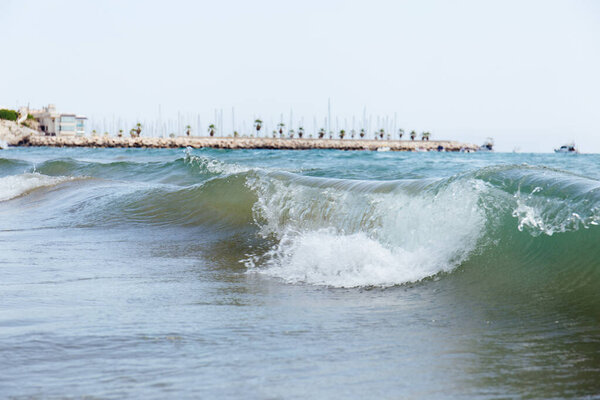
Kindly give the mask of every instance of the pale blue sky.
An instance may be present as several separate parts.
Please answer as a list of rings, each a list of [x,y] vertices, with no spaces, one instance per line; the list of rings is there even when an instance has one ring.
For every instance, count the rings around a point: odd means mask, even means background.
[[[398,128],[432,131],[434,138],[452,138],[479,143],[493,135],[499,150],[546,151],[574,139],[584,152],[600,152],[600,1],[311,1],[156,1],[0,0],[0,35],[2,42],[0,105],[30,104],[33,108],[55,102],[60,110],[111,120],[114,115],[130,120],[155,118],[160,103],[164,118],[200,114],[203,125],[213,122],[215,109],[224,109],[225,127],[231,124],[231,107],[235,107],[237,125],[257,115],[268,121],[278,120],[283,112],[286,123],[292,107],[295,121],[302,117],[310,131],[316,115],[320,126],[327,112],[327,98],[331,98],[334,112],[341,124],[355,116],[359,128],[365,106],[375,128],[376,115],[397,116]]]

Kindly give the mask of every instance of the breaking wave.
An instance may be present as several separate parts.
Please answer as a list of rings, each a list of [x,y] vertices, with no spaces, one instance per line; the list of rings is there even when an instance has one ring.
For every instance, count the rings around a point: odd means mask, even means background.
[[[312,177],[286,172],[247,168],[206,158],[188,155],[171,162],[133,163],[129,162],[97,163],[66,159],[48,161],[35,167],[38,172],[0,177],[0,200],[5,201],[24,195],[40,187],[58,185],[72,178],[65,176],[91,176],[103,178],[73,189],[78,191],[65,202],[61,197],[51,209],[58,215],[79,220],[89,226],[142,225],[202,227],[210,231],[219,231],[233,240],[251,236],[260,241],[261,245],[245,248],[236,258],[246,266],[249,273],[267,276],[287,282],[337,287],[390,286],[441,277],[458,269],[469,273],[486,270],[489,277],[510,276],[515,285],[554,285],[566,276],[571,277],[561,287],[590,289],[600,284],[599,265],[600,182],[557,170],[519,165],[488,167],[442,179],[368,181]]]

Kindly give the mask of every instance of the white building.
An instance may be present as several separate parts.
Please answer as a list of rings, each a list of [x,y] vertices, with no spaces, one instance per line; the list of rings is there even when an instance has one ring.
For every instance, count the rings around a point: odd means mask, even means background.
[[[85,135],[85,120],[88,119],[84,116],[73,114],[61,114],[56,111],[55,105],[51,104],[40,110],[31,110],[29,113],[37,120],[40,125],[40,131],[47,136],[66,135],[64,136]]]

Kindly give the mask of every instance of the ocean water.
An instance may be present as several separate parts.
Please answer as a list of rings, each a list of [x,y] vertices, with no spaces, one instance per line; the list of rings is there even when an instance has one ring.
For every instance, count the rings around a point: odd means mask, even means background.
[[[0,397],[18,399],[95,398],[234,398],[255,399],[366,398],[600,398],[600,155],[400,153],[322,151],[85,149],[13,148],[0,151]]]

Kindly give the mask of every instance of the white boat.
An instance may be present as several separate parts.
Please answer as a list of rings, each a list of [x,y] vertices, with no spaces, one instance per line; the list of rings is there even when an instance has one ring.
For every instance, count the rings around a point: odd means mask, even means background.
[[[378,147],[377,150],[379,152],[386,152],[391,150],[390,147]]]
[[[564,153],[577,154],[578,152],[578,150],[576,148],[574,143],[569,143],[571,144],[566,144],[557,149],[554,149],[555,153]]]
[[[483,145],[480,146],[478,150],[480,152],[489,152],[493,151],[493,148],[494,142],[492,138],[487,138]]]

